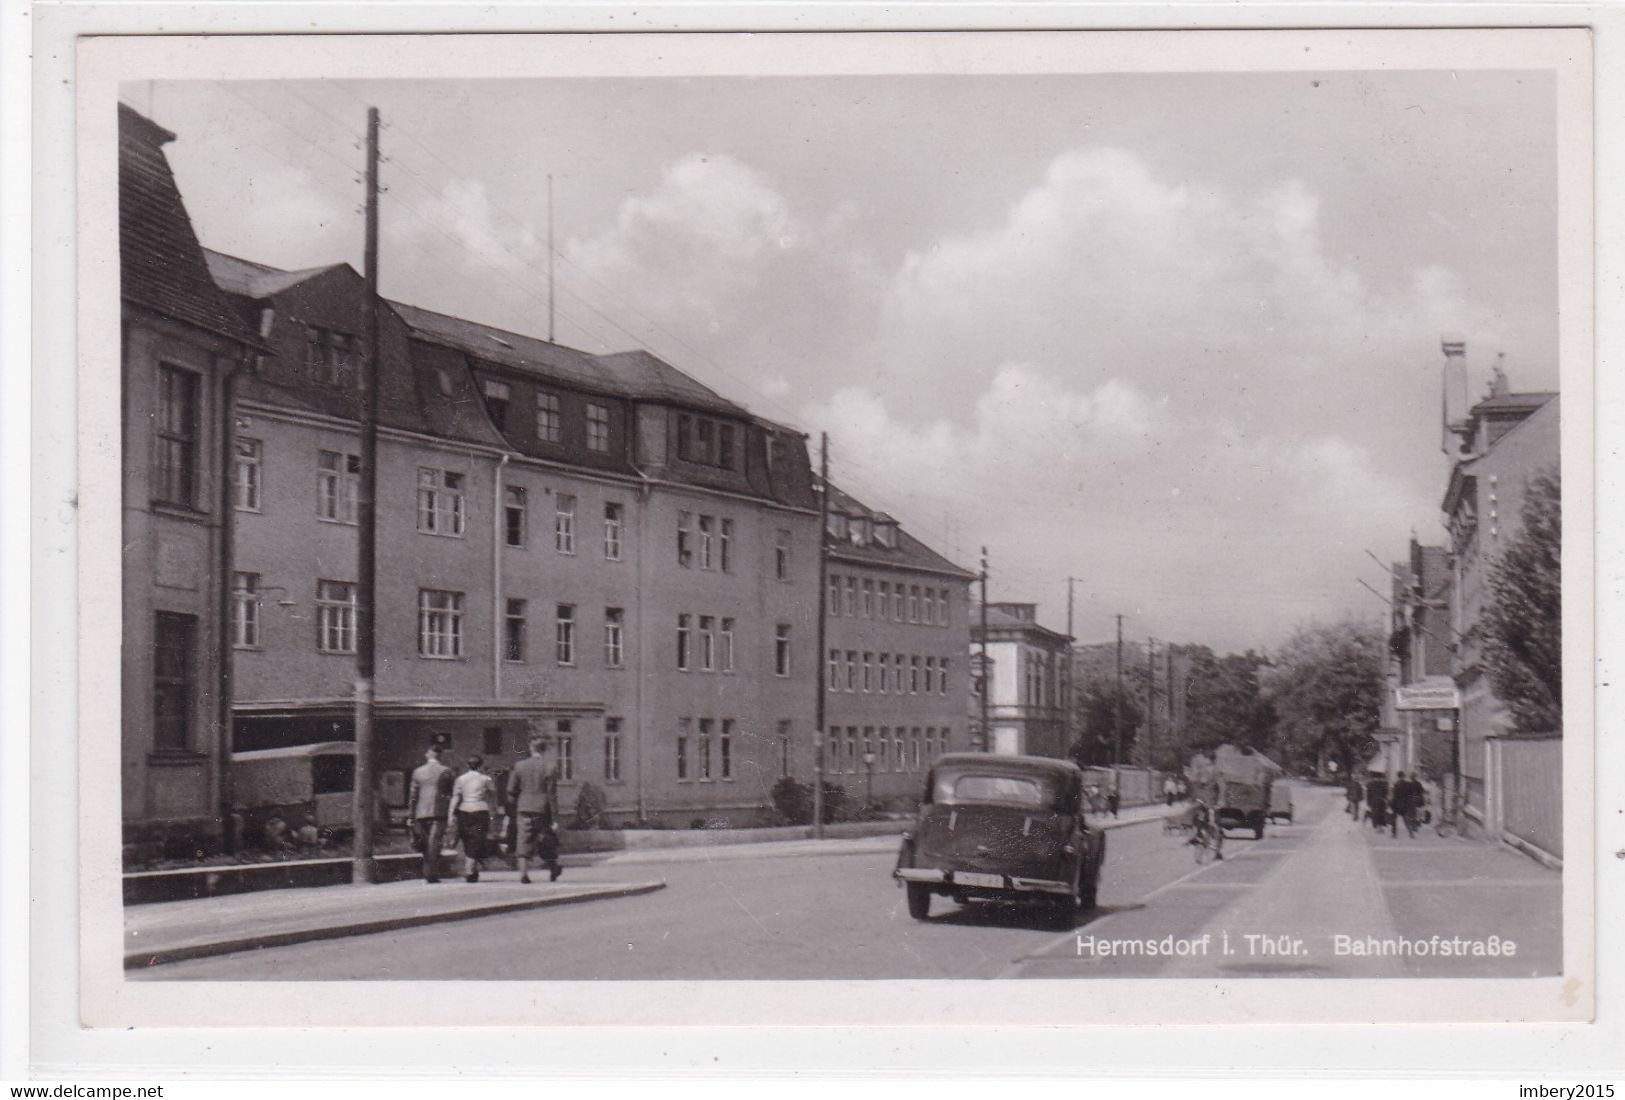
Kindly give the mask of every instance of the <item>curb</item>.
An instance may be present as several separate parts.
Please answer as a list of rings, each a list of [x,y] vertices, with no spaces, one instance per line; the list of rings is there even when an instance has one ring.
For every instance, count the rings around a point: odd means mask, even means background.
[[[473,908],[355,922],[347,924],[291,930],[213,942],[182,945],[158,950],[126,953],[123,964],[125,970],[139,970],[169,963],[260,949],[384,932],[599,900],[648,894],[665,888],[664,881],[606,888],[589,893],[494,903]]]

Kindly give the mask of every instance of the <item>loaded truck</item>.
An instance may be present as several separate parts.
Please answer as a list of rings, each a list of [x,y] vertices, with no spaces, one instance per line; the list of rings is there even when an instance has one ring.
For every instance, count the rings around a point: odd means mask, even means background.
[[[1212,810],[1216,824],[1222,829],[1251,829],[1255,837],[1261,839],[1272,809],[1272,792],[1276,777],[1282,775],[1282,769],[1263,754],[1222,744],[1210,755],[1198,754],[1187,767],[1186,774],[1193,796],[1205,802]]]

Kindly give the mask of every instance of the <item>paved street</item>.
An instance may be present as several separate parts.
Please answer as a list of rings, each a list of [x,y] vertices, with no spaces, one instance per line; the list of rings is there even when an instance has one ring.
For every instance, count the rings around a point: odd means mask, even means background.
[[[134,976],[144,979],[808,979],[1020,977],[1525,976],[1558,971],[1560,876],[1509,850],[1421,833],[1414,840],[1377,835],[1342,816],[1338,792],[1304,787],[1298,794],[1299,822],[1272,828],[1263,841],[1232,837],[1223,862],[1198,868],[1184,843],[1151,824],[1112,830],[1099,910],[1071,933],[1058,932],[1035,913],[987,905],[960,909],[938,898],[929,923],[912,922],[889,875],[892,856],[870,850],[846,855],[677,861],[659,870],[668,887],[659,893],[171,964]],[[1494,936],[1517,941],[1516,954],[1433,957],[1336,954],[1335,934],[1359,941],[1425,941],[1436,934],[1480,943]],[[1206,936],[1207,952],[1173,957],[1100,953],[1100,942],[1201,944]],[[616,882],[650,873],[611,865],[571,870],[572,883]],[[454,882],[433,889],[481,889]],[[1079,941],[1092,938],[1096,949],[1080,952]],[[1233,955],[1221,953],[1226,933]]]

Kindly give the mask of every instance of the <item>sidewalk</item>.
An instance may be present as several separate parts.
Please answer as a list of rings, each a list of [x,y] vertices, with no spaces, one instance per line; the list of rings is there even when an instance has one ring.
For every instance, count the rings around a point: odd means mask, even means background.
[[[487,871],[476,886],[451,878],[434,887],[415,879],[379,884],[271,890],[127,907],[125,911],[125,969],[140,969],[171,962],[313,941],[346,937],[602,899],[640,895],[662,889],[666,883],[656,880],[582,884],[567,882],[520,885],[515,871]],[[567,868],[598,868],[696,862],[866,855],[896,852],[899,841],[896,835],[870,837],[782,841],[576,855],[562,860]],[[1118,818],[1091,818],[1096,827],[1112,829],[1157,822],[1179,809],[1153,805],[1125,809]]]
[[[313,941],[359,935],[555,906],[650,893],[665,887],[662,881],[583,884],[547,883],[545,870],[537,883],[523,886],[514,873],[487,875],[475,886],[451,877],[434,886],[418,880],[379,884],[269,891],[131,907],[125,910],[125,969],[138,969],[175,961]]]

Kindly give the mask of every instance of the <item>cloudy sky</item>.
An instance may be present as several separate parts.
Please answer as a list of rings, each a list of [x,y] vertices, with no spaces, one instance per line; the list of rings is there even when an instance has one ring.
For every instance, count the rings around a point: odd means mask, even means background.
[[[1355,578],[1383,586],[1379,558],[1400,557],[1410,533],[1440,539],[1439,336],[1465,337],[1477,395],[1499,351],[1517,389],[1557,386],[1554,97],[1539,72],[1282,74],[132,84],[125,98],[179,134],[170,157],[204,244],[279,267],[361,261],[360,172],[366,105],[384,116],[382,284],[387,296],[545,336],[548,174],[554,181],[558,341],[595,351],[644,346],[761,413],[830,436],[835,477],[967,566],[988,546],[994,598],[1038,601],[1045,621],[1064,626],[1067,577],[1077,577],[1077,636],[1105,640],[1119,611],[1131,636],[1268,648],[1303,621],[1385,611]]]

